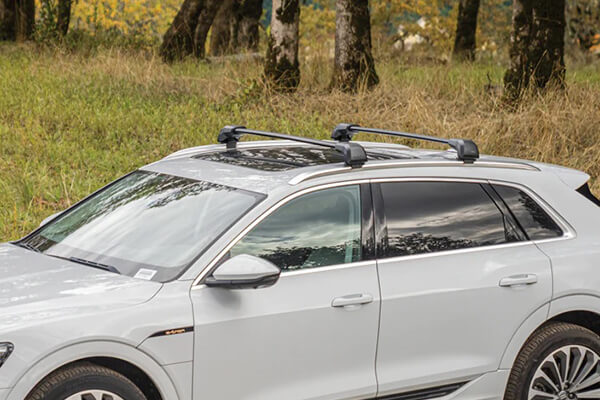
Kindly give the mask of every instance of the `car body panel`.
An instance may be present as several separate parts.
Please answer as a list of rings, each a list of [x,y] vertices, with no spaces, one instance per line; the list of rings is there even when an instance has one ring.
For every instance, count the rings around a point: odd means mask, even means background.
[[[335,268],[327,267],[304,271],[283,273],[278,283],[272,287],[256,290],[228,290],[199,287],[191,292],[194,306],[196,342],[195,346],[194,393],[200,393],[207,398],[236,399],[322,399],[373,398],[378,388],[374,368],[376,352],[379,311],[379,289],[375,262],[362,262]],[[332,308],[333,298],[366,292],[374,297],[371,303],[353,308]],[[228,381],[228,377],[235,377],[235,385]]]
[[[398,390],[428,383],[435,387],[440,382],[491,372],[497,369],[507,344],[520,325],[537,309],[550,301],[552,293],[552,279],[549,259],[532,243],[519,243],[394,258],[378,261],[381,284],[382,307],[377,365],[380,393],[385,395]],[[538,278],[538,284],[524,287],[506,288],[498,286],[502,278],[521,274],[535,274]]]
[[[548,319],[550,308],[550,301],[536,310],[521,324],[512,337],[505,349],[499,367],[500,370],[510,370],[512,367],[521,349],[533,332],[545,323]]]
[[[63,347],[52,352],[32,366],[26,368],[26,372],[11,391],[7,400],[23,400],[35,385],[39,382],[49,373],[70,362],[91,357],[111,357],[126,361],[142,369],[153,381],[158,388],[163,399],[180,400],[174,381],[157,362],[141,351],[130,345],[112,341],[94,340]],[[186,388],[181,388],[180,392],[184,393]]]

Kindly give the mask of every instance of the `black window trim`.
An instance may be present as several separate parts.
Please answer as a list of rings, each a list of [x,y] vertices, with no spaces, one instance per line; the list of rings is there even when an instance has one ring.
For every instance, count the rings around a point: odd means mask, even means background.
[[[373,200],[375,219],[376,252],[378,261],[388,262],[389,261],[439,256],[459,253],[481,251],[505,247],[512,247],[570,239],[576,237],[575,231],[564,219],[534,192],[525,186],[511,182],[473,178],[431,177],[408,177],[406,178],[379,178],[371,179],[371,188],[373,195]],[[465,248],[461,249],[454,249],[435,252],[388,257],[383,257],[387,249],[388,242],[387,223],[384,212],[384,205],[381,187],[382,183],[401,183],[403,182],[437,182],[470,183],[480,184],[487,194],[486,185],[491,188],[495,185],[503,185],[521,190],[529,196],[541,207],[563,231],[563,235],[555,238],[535,240],[530,240],[517,222],[517,226],[525,235],[525,239],[521,241]],[[507,217],[504,207],[499,206],[494,197],[489,196],[504,216],[516,222],[510,211]]]

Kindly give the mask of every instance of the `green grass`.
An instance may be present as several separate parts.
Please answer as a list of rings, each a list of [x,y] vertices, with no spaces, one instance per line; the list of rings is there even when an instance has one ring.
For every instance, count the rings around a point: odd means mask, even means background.
[[[191,61],[168,67],[151,55],[107,49],[89,55],[0,43],[0,241],[16,239],[33,229],[47,215],[62,209],[128,171],[185,147],[214,143],[220,127],[237,122],[258,129],[270,129],[325,138],[336,123],[347,121],[376,126],[475,138],[486,153],[517,156],[564,164],[586,170],[595,176],[600,173],[600,148],[597,128],[600,124],[600,69],[597,64],[570,68],[567,94],[550,93],[547,98],[533,99],[517,111],[504,109],[494,96],[483,91],[489,77],[496,84],[500,83],[504,68],[496,64],[454,65],[414,65],[393,59],[377,66],[383,83],[371,93],[362,92],[352,96],[327,91],[331,66],[329,61],[317,58],[303,63],[303,83],[297,95],[270,94],[261,83],[261,66],[254,62],[197,63]]]

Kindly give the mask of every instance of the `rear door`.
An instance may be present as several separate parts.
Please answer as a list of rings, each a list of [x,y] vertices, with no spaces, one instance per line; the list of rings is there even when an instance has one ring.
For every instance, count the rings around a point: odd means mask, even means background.
[[[280,279],[273,287],[255,290],[227,290],[200,286],[192,291],[195,322],[194,399],[250,400],[341,399],[375,398],[376,393],[375,359],[380,305],[379,286],[374,255],[373,222],[370,185],[350,185],[319,190],[305,194],[286,203],[264,219],[229,250],[229,256],[249,254],[267,259],[283,269]]]
[[[435,180],[408,181],[378,182],[373,188],[377,213],[377,231],[382,245],[378,257],[382,304],[377,366],[380,396],[427,388],[452,388],[454,383],[466,382],[481,374],[497,370],[504,352],[511,338],[523,321],[534,311],[549,301],[552,293],[552,279],[549,259],[526,237],[500,198],[486,182]]]

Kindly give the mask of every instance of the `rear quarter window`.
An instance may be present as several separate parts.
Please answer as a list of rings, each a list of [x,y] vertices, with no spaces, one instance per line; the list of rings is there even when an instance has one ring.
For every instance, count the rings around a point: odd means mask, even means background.
[[[503,185],[493,185],[493,187],[503,200],[525,232],[530,240],[539,240],[559,237],[563,235],[563,231],[559,226],[552,218],[535,200],[520,189]]]

